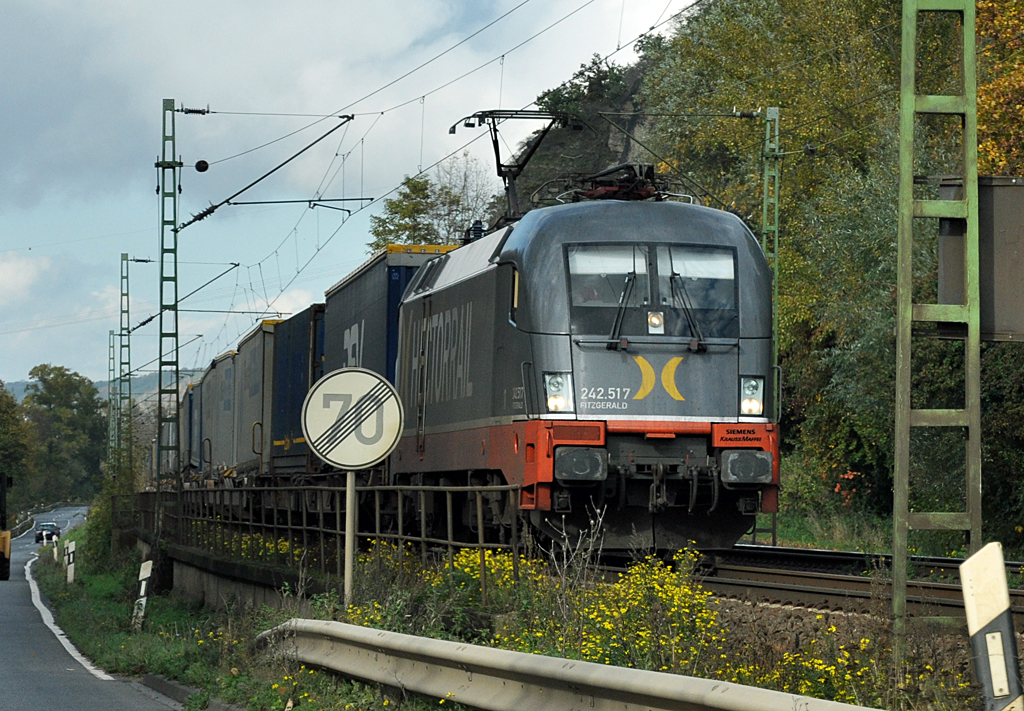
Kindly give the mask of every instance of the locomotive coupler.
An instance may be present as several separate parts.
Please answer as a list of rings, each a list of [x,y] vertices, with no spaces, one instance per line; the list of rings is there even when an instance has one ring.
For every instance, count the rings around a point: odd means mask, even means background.
[[[664,465],[660,462],[653,465],[652,469],[653,475],[653,481],[650,488],[649,503],[649,511],[653,513],[657,512],[665,508],[668,504],[667,485],[664,478]]]
[[[687,467],[688,473],[691,480],[691,484],[689,494],[688,513],[692,514],[696,504],[698,492],[699,472],[699,467],[692,465]]]
[[[720,485],[720,474],[716,465],[712,464],[711,470],[712,486],[712,504],[708,511],[709,515],[715,511],[718,505]]]

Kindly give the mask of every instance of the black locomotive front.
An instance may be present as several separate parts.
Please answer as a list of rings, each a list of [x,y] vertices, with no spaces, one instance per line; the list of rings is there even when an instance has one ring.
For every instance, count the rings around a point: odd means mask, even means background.
[[[555,535],[588,527],[600,511],[606,548],[683,546],[693,539],[703,548],[728,546],[749,529],[758,510],[773,510],[777,502],[778,433],[771,419],[771,275],[760,246],[738,218],[721,211],[679,202],[586,202],[531,211],[511,230],[488,236],[423,268],[403,302],[398,377],[404,401],[417,403],[393,466],[397,474],[436,473],[450,480],[465,475],[488,481],[508,481],[523,486],[520,505],[538,526]]]

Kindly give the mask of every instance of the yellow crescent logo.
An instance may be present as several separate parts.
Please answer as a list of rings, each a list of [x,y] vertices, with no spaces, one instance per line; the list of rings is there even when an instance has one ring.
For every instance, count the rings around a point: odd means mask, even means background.
[[[674,357],[668,361],[661,374],[661,382],[667,393],[674,399],[678,401],[683,401],[686,399],[679,392],[675,383],[675,373],[676,369],[683,359],[683,357]]]
[[[640,400],[644,398],[653,390],[656,380],[655,372],[650,364],[642,356],[632,356],[642,372],[642,383],[640,388],[633,398],[635,400]]]

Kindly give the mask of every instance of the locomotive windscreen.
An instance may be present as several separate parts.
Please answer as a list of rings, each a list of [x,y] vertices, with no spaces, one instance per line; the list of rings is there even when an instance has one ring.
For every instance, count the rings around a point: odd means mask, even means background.
[[[662,335],[683,337],[736,338],[739,334],[735,256],[735,250],[727,248],[669,244],[604,244],[567,244],[566,251],[571,297],[571,330],[574,335],[601,335],[632,336]]]

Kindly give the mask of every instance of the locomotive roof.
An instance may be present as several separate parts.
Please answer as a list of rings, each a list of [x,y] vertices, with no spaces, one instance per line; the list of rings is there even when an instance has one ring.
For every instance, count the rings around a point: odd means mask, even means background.
[[[417,274],[403,300],[407,301],[454,286],[502,263],[515,265],[521,276],[520,307],[517,323],[524,329],[542,333],[568,333],[569,323],[563,245],[574,243],[614,242],[655,242],[729,247],[736,250],[741,277],[738,281],[741,308],[740,325],[742,337],[764,337],[771,329],[770,306],[759,301],[760,285],[771,281],[771,273],[759,243],[739,217],[721,210],[679,202],[590,201],[533,210],[512,227],[486,236],[468,245],[434,259]]]
[[[756,239],[740,218],[723,210],[682,202],[592,201],[557,206],[530,211],[517,224],[502,248],[500,261],[514,260],[515,255],[529,251],[531,246],[546,248],[552,243],[607,241],[648,241],[653,238],[660,240],[666,238],[685,243],[734,245],[747,240],[756,245]]]

